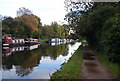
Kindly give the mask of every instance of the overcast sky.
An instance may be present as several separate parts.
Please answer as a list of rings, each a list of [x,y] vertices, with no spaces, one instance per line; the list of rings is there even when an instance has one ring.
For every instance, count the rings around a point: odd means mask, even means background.
[[[59,24],[59,21],[63,22],[64,21],[64,17],[66,13],[66,11],[64,9],[64,0],[0,0],[0,15],[5,16],[17,17],[16,16],[16,12],[19,8],[23,7],[27,8],[33,12],[33,14],[34,14],[40,17],[43,25],[45,24],[49,24],[53,21],[57,21]]]

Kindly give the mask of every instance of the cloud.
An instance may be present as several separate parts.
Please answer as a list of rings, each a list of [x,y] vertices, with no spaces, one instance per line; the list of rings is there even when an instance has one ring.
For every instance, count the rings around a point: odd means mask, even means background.
[[[58,21],[56,22],[61,21],[63,21],[65,13],[64,6],[64,0],[0,0],[0,14],[2,14],[4,16],[9,16],[16,17],[16,11],[21,7],[25,7],[31,10],[33,13],[34,14],[40,17],[43,24],[49,24],[53,21]]]

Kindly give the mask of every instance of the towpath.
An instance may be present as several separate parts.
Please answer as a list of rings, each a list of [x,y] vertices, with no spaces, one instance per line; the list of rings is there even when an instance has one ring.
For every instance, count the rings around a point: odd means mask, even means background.
[[[83,59],[82,71],[80,77],[82,79],[115,79],[115,76],[101,63],[98,59],[94,51],[92,50],[87,46],[83,47],[84,52]]]

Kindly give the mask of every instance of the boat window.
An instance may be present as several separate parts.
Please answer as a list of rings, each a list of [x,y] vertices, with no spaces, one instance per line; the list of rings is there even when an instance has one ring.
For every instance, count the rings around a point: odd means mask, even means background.
[[[7,37],[6,39],[11,39],[11,37]]]

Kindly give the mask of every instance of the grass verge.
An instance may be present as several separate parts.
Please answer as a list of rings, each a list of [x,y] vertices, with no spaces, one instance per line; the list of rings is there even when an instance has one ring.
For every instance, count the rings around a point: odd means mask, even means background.
[[[40,42],[48,41],[48,39],[39,39],[39,43]]]
[[[77,50],[69,60],[68,62],[61,67],[61,69],[54,73],[52,75],[51,79],[79,79],[79,76],[81,71],[81,67],[83,62],[83,57],[82,59],[83,53],[83,51],[81,47],[80,46]]]
[[[104,54],[98,53],[98,58],[110,71],[117,77],[115,78],[120,78],[120,65],[118,64],[113,63],[108,60]]]

